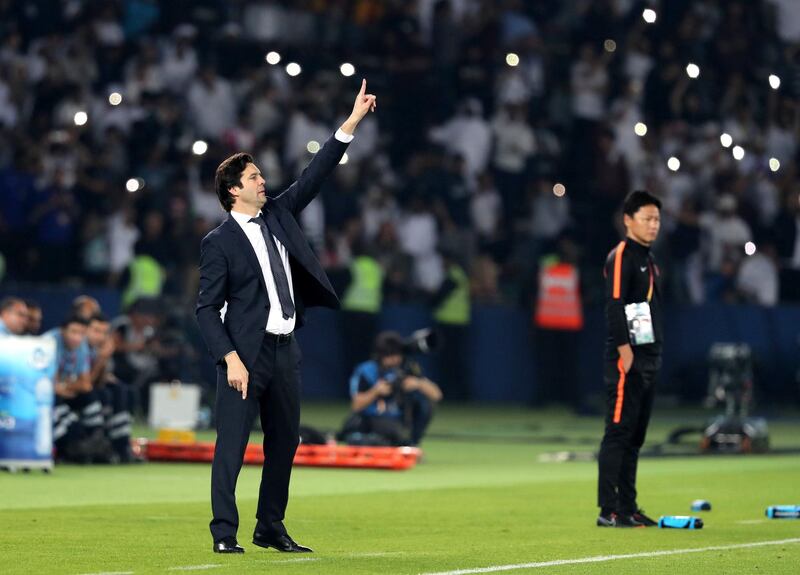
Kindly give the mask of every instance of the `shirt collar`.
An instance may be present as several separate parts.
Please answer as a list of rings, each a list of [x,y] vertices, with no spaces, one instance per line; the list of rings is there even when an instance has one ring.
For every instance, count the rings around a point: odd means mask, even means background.
[[[252,217],[246,214],[239,212],[231,210],[230,214],[237,222],[240,226],[244,227],[245,224],[249,223]],[[260,210],[258,216],[262,216],[262,212]]]
[[[642,252],[643,253],[648,254],[650,251],[650,246],[646,246],[629,237],[626,236],[625,240],[628,246],[629,247]]]

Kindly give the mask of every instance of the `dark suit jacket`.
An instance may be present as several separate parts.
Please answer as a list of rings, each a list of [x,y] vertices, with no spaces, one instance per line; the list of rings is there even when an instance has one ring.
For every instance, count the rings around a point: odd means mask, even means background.
[[[222,363],[225,355],[236,350],[246,367],[251,370],[263,340],[270,306],[262,271],[254,251],[246,235],[234,218],[229,215],[227,219],[203,239],[201,247],[199,293],[196,308],[196,316],[203,336],[211,354],[217,363]],[[296,219],[299,214],[318,193],[323,182],[337,165],[348,145],[332,136],[314,157],[295,183],[276,198],[267,200],[264,210],[269,210],[277,217],[280,227],[270,230],[286,248],[289,255],[296,311],[296,327],[300,327],[304,320],[304,309],[311,306],[339,307],[339,301],[326,275],[306,239]],[[228,305],[224,322],[220,319],[220,311],[226,301]]]

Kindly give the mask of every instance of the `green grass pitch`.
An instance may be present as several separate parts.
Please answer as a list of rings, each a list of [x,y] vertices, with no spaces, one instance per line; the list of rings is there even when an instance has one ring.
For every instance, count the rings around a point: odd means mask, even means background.
[[[238,539],[247,552],[237,557],[211,553],[208,464],[150,464],[110,467],[58,466],[52,474],[0,474],[0,574],[212,573],[363,574],[411,574],[451,572],[550,573],[704,573],[800,573],[800,520],[768,520],[763,513],[768,504],[800,504],[800,456],[784,455],[642,458],[639,469],[640,502],[650,515],[690,514],[689,505],[697,497],[712,501],[712,512],[696,513],[706,521],[704,530],[604,529],[595,527],[596,462],[540,462],[539,455],[564,450],[595,451],[602,429],[601,417],[577,418],[558,411],[539,411],[517,408],[444,406],[434,421],[422,464],[406,472],[295,468],[286,525],[295,539],[316,549],[314,555],[285,555],[251,545],[260,468],[245,467],[239,479],[238,498],[242,523]],[[704,421],[705,413],[656,410],[647,443],[662,442],[671,428]],[[769,422],[773,446],[800,445],[800,420],[795,412]],[[304,408],[303,422],[333,430],[344,417],[345,405],[309,405]],[[581,558],[640,555],[580,563]]]

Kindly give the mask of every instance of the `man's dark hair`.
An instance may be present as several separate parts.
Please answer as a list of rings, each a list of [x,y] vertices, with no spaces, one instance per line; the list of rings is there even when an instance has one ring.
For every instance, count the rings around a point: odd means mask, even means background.
[[[637,190],[630,193],[626,198],[623,205],[623,212],[624,214],[632,217],[639,209],[645,206],[654,205],[660,210],[661,208],[661,201],[655,196],[644,190]]]
[[[87,327],[90,321],[78,315],[70,314],[62,321],[61,326],[62,328],[66,328],[71,324],[76,323]]]
[[[16,305],[20,304],[25,304],[24,300],[20,298],[12,296],[3,298],[0,302],[0,313],[7,310]]]
[[[28,309],[34,309],[41,310],[41,306],[39,303],[32,299],[25,299],[24,302]]]
[[[108,318],[104,313],[100,312],[93,314],[88,320],[89,323],[93,322],[108,323],[109,323],[109,319]]]
[[[253,157],[249,154],[240,152],[233,155],[224,160],[218,167],[215,174],[215,188],[220,202],[223,208],[226,212],[230,212],[234,203],[234,198],[229,192],[229,188],[234,187],[242,188],[241,177],[248,163],[254,163]]]
[[[404,352],[403,340],[399,333],[392,331],[386,331],[378,334],[375,340],[374,347],[374,356],[378,359],[394,355],[402,355]]]
[[[98,301],[94,297],[84,294],[80,295],[73,299],[71,306],[71,314],[81,314],[81,308],[87,305],[95,306],[99,309],[100,306]]]

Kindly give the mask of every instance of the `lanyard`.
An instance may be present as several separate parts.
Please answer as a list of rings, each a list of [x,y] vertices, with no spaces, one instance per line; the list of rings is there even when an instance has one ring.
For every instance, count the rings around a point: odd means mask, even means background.
[[[654,274],[652,262],[648,255],[649,286],[647,297],[647,302],[651,302],[654,290]]]

